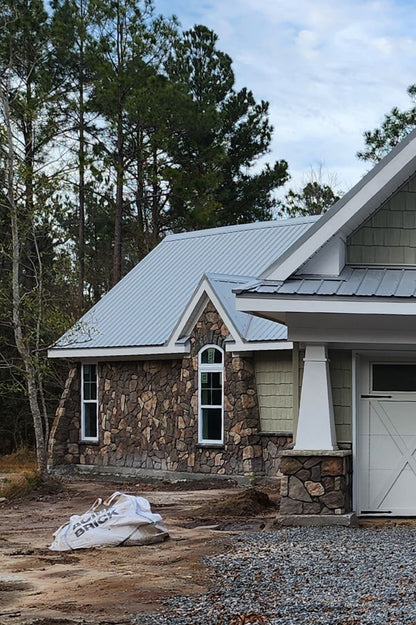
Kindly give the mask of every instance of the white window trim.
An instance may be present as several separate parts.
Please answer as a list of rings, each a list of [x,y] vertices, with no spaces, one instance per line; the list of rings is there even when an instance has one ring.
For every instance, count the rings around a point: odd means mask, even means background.
[[[98,376],[98,367],[97,363],[85,363],[81,365],[81,441],[86,442],[98,442]],[[96,369],[96,374],[97,396],[95,400],[88,400],[84,399],[84,366],[88,365],[86,366],[95,365]],[[86,404],[96,404],[96,425],[97,437],[87,437],[85,434],[85,408],[84,410]]]
[[[217,345],[211,344],[207,344],[201,348],[198,354],[198,443],[205,446],[216,445],[224,445],[224,350]],[[221,383],[222,405],[208,405],[202,404],[202,393],[201,374],[205,372],[221,372]],[[202,409],[205,408],[221,408],[221,439],[203,439],[203,426]],[[201,363],[201,356],[208,348],[213,348],[219,351],[222,356],[222,363]]]

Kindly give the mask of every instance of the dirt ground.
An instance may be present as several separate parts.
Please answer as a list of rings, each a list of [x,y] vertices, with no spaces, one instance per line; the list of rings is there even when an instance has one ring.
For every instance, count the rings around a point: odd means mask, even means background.
[[[87,625],[130,623],[134,615],[158,610],[160,601],[175,595],[203,593],[209,584],[209,572],[201,561],[202,556],[227,551],[233,533],[258,530],[272,526],[277,512],[252,489],[214,483],[162,484],[158,486],[146,484],[115,484],[72,480],[65,483],[62,492],[39,491],[18,501],[0,502],[0,625],[20,624],[59,625],[75,623]],[[48,551],[53,532],[73,514],[83,514],[98,497],[106,497],[117,490],[146,497],[151,503],[152,511],[160,513],[167,526],[171,538],[160,544],[135,547],[100,548],[62,552]],[[277,502],[277,488],[268,487],[267,492],[273,502]]]

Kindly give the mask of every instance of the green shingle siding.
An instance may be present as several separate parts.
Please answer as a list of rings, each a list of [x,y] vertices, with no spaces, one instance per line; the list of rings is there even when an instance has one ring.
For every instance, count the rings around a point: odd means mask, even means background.
[[[293,424],[292,362],[292,351],[273,351],[263,353],[259,352],[255,356],[255,368],[261,427],[262,432],[292,432]]]
[[[292,352],[277,352],[257,353],[255,357],[255,367],[258,399],[260,412],[261,430],[265,432],[293,432],[293,413]],[[331,382],[337,438],[338,442],[348,443],[352,442],[352,367],[351,352],[343,350],[330,350],[329,353]],[[300,380],[302,379],[304,355],[301,351],[299,358]]]
[[[347,263],[352,264],[416,265],[416,184],[414,179],[398,192],[389,200],[347,239]]]
[[[329,350],[330,372],[332,393],[337,440],[339,442],[346,442],[350,443],[352,440],[352,360],[350,351],[342,350]]]

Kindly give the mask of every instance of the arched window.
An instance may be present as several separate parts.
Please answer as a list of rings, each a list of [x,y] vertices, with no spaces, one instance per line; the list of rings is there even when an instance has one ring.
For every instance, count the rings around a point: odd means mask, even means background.
[[[216,346],[209,345],[203,348],[199,353],[198,379],[199,395],[199,430],[198,434],[199,442],[205,444],[222,444],[224,438],[223,415],[223,381],[224,359],[223,350]]]

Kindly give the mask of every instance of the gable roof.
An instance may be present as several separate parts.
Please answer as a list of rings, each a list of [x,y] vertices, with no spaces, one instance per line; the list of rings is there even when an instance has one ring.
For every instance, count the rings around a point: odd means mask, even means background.
[[[175,343],[188,337],[193,327],[202,313],[205,306],[209,300],[214,304],[226,325],[237,348],[241,349],[242,345],[247,342],[280,341],[287,339],[287,330],[286,326],[241,312],[236,309],[235,296],[235,291],[241,289],[245,284],[254,282],[253,276],[234,276],[226,274],[216,274],[210,273],[204,275],[181,317],[177,326],[171,336],[169,342],[173,349]]]
[[[416,129],[402,141],[330,209],[304,234],[281,254],[278,259],[273,260],[269,267],[258,276],[262,279],[284,281],[296,272],[313,256],[320,253],[331,240],[335,237],[345,240],[373,211],[379,207],[416,172]]]
[[[164,353],[171,337],[180,322],[204,274],[225,309],[233,320],[243,340],[277,340],[278,336],[285,338],[285,329],[273,328],[270,322],[251,318],[235,310],[233,289],[253,280],[268,267],[271,258],[277,258],[312,226],[317,217],[308,217],[218,228],[168,236],[112,289],[70,330],[65,334],[49,352],[50,357],[85,357],[102,353],[113,356],[146,353]]]

